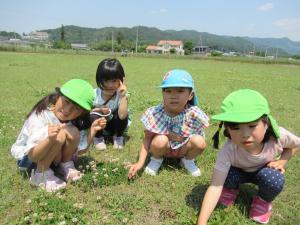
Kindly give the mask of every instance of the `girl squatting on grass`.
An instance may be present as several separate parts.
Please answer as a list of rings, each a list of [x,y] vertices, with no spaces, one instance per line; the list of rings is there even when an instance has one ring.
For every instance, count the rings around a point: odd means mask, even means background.
[[[40,187],[49,192],[55,191],[66,186],[66,181],[75,181],[80,179],[82,175],[75,167],[72,158],[77,150],[85,150],[91,142],[96,132],[104,128],[106,123],[105,118],[100,118],[92,124],[87,137],[83,138],[83,142],[79,145],[81,136],[78,129],[71,122],[82,115],[90,112],[94,98],[94,94],[92,86],[86,81],[78,79],[72,79],[64,84],[61,88],[56,88],[55,92],[50,94],[42,99],[36,104],[28,115],[21,131],[16,141],[11,148],[11,153],[18,161],[18,165],[21,170],[36,168],[35,172],[31,175],[30,180],[31,184]],[[65,182],[56,176],[50,167],[56,167],[64,175]]]
[[[213,119],[221,121],[220,130],[223,123],[225,127],[224,134],[228,139],[219,154],[217,160],[213,174],[211,183],[204,197],[197,224],[202,225],[206,224],[211,214],[218,202],[226,207],[232,206],[239,192],[239,184],[246,183],[252,183],[258,186],[258,193],[253,199],[249,215],[251,219],[259,223],[268,223],[271,214],[272,202],[278,194],[282,191],[285,181],[284,174],[286,165],[288,161],[296,152],[300,145],[300,138],[294,135],[285,129],[277,125],[270,112],[267,100],[259,93],[255,91],[247,89],[243,89],[233,92],[226,97],[221,106],[222,112],[212,117]],[[218,144],[218,131],[215,137],[215,148]]]
[[[94,104],[94,108],[91,114],[92,118],[98,118],[104,115],[107,120],[107,124],[104,130],[97,133],[94,139],[95,148],[98,150],[105,150],[106,146],[104,138],[105,133],[109,135],[113,136],[113,148],[118,149],[123,149],[124,143],[124,139],[123,135],[128,125],[128,94],[127,89],[124,82],[125,74],[122,66],[120,62],[116,59],[105,59],[99,63],[96,74],[96,82],[99,87],[95,89],[96,97]]]
[[[204,135],[204,128],[209,125],[207,115],[201,109],[197,107],[197,97],[194,86],[194,82],[190,74],[184,70],[175,69],[168,72],[165,76],[160,87],[162,87],[163,103],[159,105],[150,108],[145,111],[141,119],[145,127],[145,135],[141,149],[138,162],[132,165],[129,170],[128,178],[132,179],[143,166],[146,160],[148,153],[151,153],[151,159],[144,172],[151,175],[156,175],[163,161],[163,157],[172,157],[181,158],[181,162],[192,176],[200,176],[200,170],[195,163],[194,159],[201,154],[206,146]]]

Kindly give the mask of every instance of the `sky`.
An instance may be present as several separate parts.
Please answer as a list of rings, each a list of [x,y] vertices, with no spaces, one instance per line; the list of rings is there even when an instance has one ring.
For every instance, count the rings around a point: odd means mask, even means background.
[[[195,30],[201,32],[206,32],[218,35],[243,36],[269,38],[278,38],[287,37],[294,41],[300,41],[300,0],[273,0],[269,1],[259,0],[150,0],[58,0],[4,0],[0,2],[0,31],[16,32],[20,34],[45,29],[51,29],[61,27],[61,25],[73,25],[92,28],[101,28],[110,26],[119,27],[127,27],[142,26],[155,27],[162,30]]]

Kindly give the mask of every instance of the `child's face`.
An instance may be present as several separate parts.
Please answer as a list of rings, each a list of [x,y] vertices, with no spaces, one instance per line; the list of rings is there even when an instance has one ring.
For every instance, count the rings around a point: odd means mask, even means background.
[[[246,150],[250,153],[257,154],[261,152],[263,145],[262,141],[263,141],[266,131],[268,127],[267,123],[260,119],[260,120],[247,123],[238,123],[236,126],[232,127],[227,127],[230,136],[232,141],[237,145],[242,148]]]
[[[116,91],[117,91],[121,84],[121,80],[119,79],[114,79],[112,80],[104,80],[103,83],[103,91],[109,94],[110,93],[114,94],[115,92]]]
[[[172,115],[176,115],[182,112],[184,109],[187,102],[193,98],[193,94],[191,92],[188,88],[175,87],[173,88],[167,88],[163,90],[163,98],[165,110]]]
[[[56,102],[54,106],[54,113],[57,118],[61,121],[67,121],[72,120],[80,116],[84,111],[81,107],[73,103],[67,98],[63,96],[60,96]]]

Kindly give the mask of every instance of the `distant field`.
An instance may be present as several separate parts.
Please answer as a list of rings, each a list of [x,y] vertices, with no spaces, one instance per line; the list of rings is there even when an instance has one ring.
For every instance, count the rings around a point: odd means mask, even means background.
[[[24,118],[34,104],[42,97],[71,78],[84,78],[95,86],[95,73],[98,63],[106,56],[65,54],[21,53],[0,52],[0,87],[1,93],[0,136],[0,224],[65,224],[111,224],[195,224],[200,204],[210,179],[217,153],[212,147],[211,138],[217,127],[216,123],[212,121],[206,132],[208,146],[204,153],[196,160],[203,174],[200,178],[193,178],[188,175],[172,161],[165,163],[158,176],[152,177],[142,174],[134,182],[128,183],[123,165],[136,160],[143,135],[143,127],[139,120],[142,113],[145,109],[162,101],[159,86],[163,76],[169,69],[180,68],[188,70],[193,76],[196,83],[200,105],[209,115],[219,112],[219,106],[224,97],[232,91],[241,88],[251,88],[259,91],[268,99],[271,106],[272,115],[276,118],[279,124],[300,136],[300,66],[290,65],[244,63],[194,59],[183,59],[124,57],[120,59],[125,69],[127,86],[131,93],[130,102],[131,117],[133,122],[129,130],[129,138],[123,151],[113,150],[111,144],[108,151],[98,152],[91,148],[90,153],[80,159],[80,164],[85,170],[86,174],[84,179],[76,184],[67,186],[67,189],[57,194],[47,194],[31,187],[28,181],[17,172],[15,161],[10,155],[9,149],[22,127]],[[300,181],[300,154],[291,160],[287,169],[285,189],[273,203],[273,214],[270,224],[280,225],[285,224],[300,224],[300,197],[299,193]],[[249,205],[251,200],[248,194],[254,192],[246,184],[235,206],[225,212],[221,207],[214,212],[209,224],[254,224],[248,218]],[[93,172],[85,166],[95,160],[100,176],[97,182],[93,182]],[[101,177],[103,172],[107,170],[108,178]],[[117,173],[111,171],[118,167]]]

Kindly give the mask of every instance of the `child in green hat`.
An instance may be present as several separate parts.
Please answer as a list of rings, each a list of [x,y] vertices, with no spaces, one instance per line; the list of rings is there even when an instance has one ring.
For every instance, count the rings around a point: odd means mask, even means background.
[[[231,206],[234,202],[239,192],[239,184],[246,183],[252,183],[258,186],[258,193],[253,199],[249,216],[253,220],[259,223],[268,223],[271,213],[272,205],[271,203],[275,198],[283,189],[285,179],[284,175],[286,163],[296,152],[300,145],[300,138],[294,135],[282,127],[278,127],[273,117],[271,116],[267,100],[257,91],[246,89],[242,89],[233,92],[226,97],[223,102],[221,107],[222,113],[212,116],[212,119],[221,121],[218,133],[224,124],[224,135],[229,138],[219,153],[212,178],[211,184],[205,194],[198,220],[199,225],[206,224],[211,214],[218,202],[225,207]],[[215,146],[218,147],[218,134],[214,136]]]
[[[40,187],[49,192],[55,191],[66,186],[66,181],[75,181],[80,179],[82,175],[75,167],[72,158],[76,151],[81,150],[79,145],[81,136],[78,129],[71,122],[85,114],[88,114],[92,106],[94,98],[94,94],[92,86],[86,81],[79,79],[72,79],[64,84],[61,88],[56,88],[55,92],[50,94],[43,98],[32,108],[31,112],[27,115],[26,120],[20,133],[16,141],[11,148],[12,155],[17,159],[20,170],[24,171],[28,169],[37,169],[31,174],[30,181],[32,185]],[[105,118],[100,118],[93,123],[89,131],[87,142],[83,148],[87,148],[96,132],[104,128],[106,124]],[[54,164],[63,173],[65,181],[55,176],[53,170],[49,167]]]

